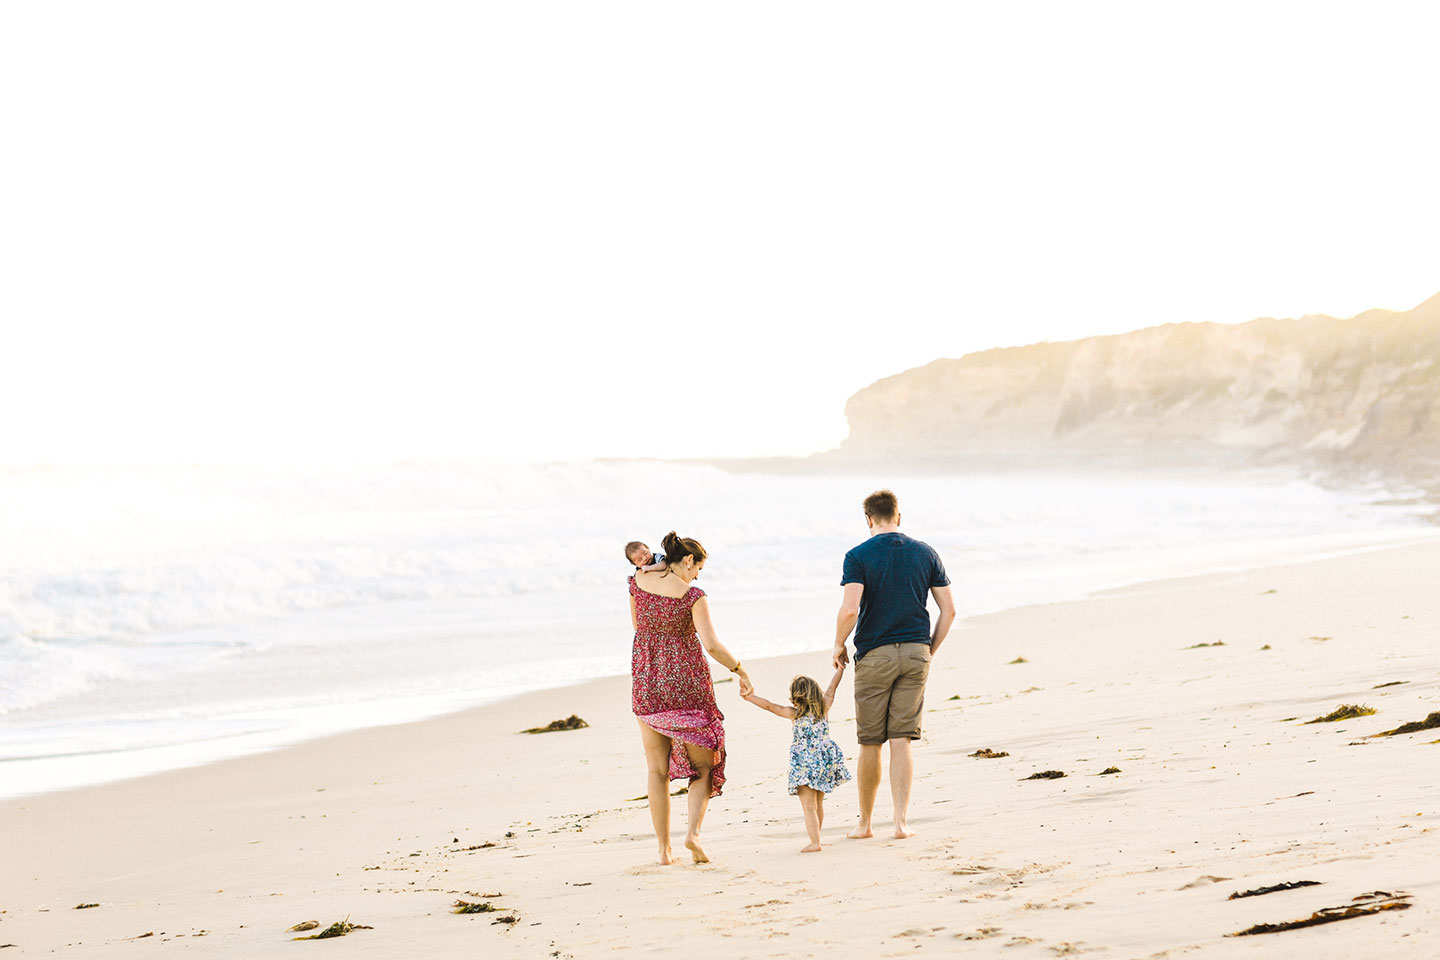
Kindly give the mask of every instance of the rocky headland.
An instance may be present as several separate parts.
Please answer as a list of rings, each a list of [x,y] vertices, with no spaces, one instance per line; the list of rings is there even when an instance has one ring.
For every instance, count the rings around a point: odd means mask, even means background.
[[[1440,294],[1406,312],[1373,310],[1345,320],[1323,315],[1288,319],[1265,318],[1238,325],[1207,323],[1166,324],[1125,334],[990,350],[934,362],[878,381],[854,394],[845,405],[850,434],[832,459],[863,462],[897,457],[934,464],[1068,462],[1172,464],[1294,465],[1332,475],[1401,478],[1434,491],[1440,478],[1440,299]]]

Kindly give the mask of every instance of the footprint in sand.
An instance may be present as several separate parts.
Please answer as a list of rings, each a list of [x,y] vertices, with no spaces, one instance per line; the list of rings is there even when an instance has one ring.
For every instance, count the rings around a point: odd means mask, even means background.
[[[998,927],[981,927],[971,933],[955,934],[956,939],[965,940],[980,940],[993,938],[1001,934],[1002,930]]]
[[[1210,875],[1203,875],[1177,889],[1184,890],[1202,887],[1225,881],[1232,878]]]

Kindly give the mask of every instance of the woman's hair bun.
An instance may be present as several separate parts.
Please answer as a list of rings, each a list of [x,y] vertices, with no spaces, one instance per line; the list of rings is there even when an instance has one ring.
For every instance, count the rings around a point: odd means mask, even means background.
[[[663,537],[661,542],[667,563],[674,564],[681,562],[687,556],[693,556],[697,563],[702,562],[706,559],[706,552],[701,544],[693,538],[681,538],[673,529]]]

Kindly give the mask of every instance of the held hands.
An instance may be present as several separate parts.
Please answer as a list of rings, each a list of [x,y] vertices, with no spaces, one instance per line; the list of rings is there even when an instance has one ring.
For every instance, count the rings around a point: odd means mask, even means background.
[[[753,683],[751,682],[747,672],[742,668],[735,672],[739,680],[739,688],[740,696],[747,699],[753,695],[754,691]]]
[[[842,641],[837,643],[834,649],[832,659],[832,665],[838,670],[843,670],[846,665],[850,662],[848,652],[846,648],[845,643]]]

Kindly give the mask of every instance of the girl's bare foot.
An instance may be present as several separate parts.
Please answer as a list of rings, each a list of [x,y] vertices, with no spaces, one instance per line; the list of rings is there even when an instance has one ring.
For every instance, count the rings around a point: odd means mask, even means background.
[[[895,828],[894,837],[897,839],[903,839],[911,837],[915,835],[914,832],[907,827],[903,826],[898,826]]]
[[[662,865],[669,865],[673,863],[673,857],[672,848],[667,845],[667,846],[662,849],[659,858],[659,863]]]
[[[687,838],[684,845],[691,853],[693,862],[698,863],[706,863],[710,860],[700,845],[697,838]]]
[[[861,825],[846,834],[847,838],[858,839],[871,838],[873,833],[869,825]]]
[[[813,843],[802,848],[801,851],[803,853],[820,852],[822,848],[819,843]]]

